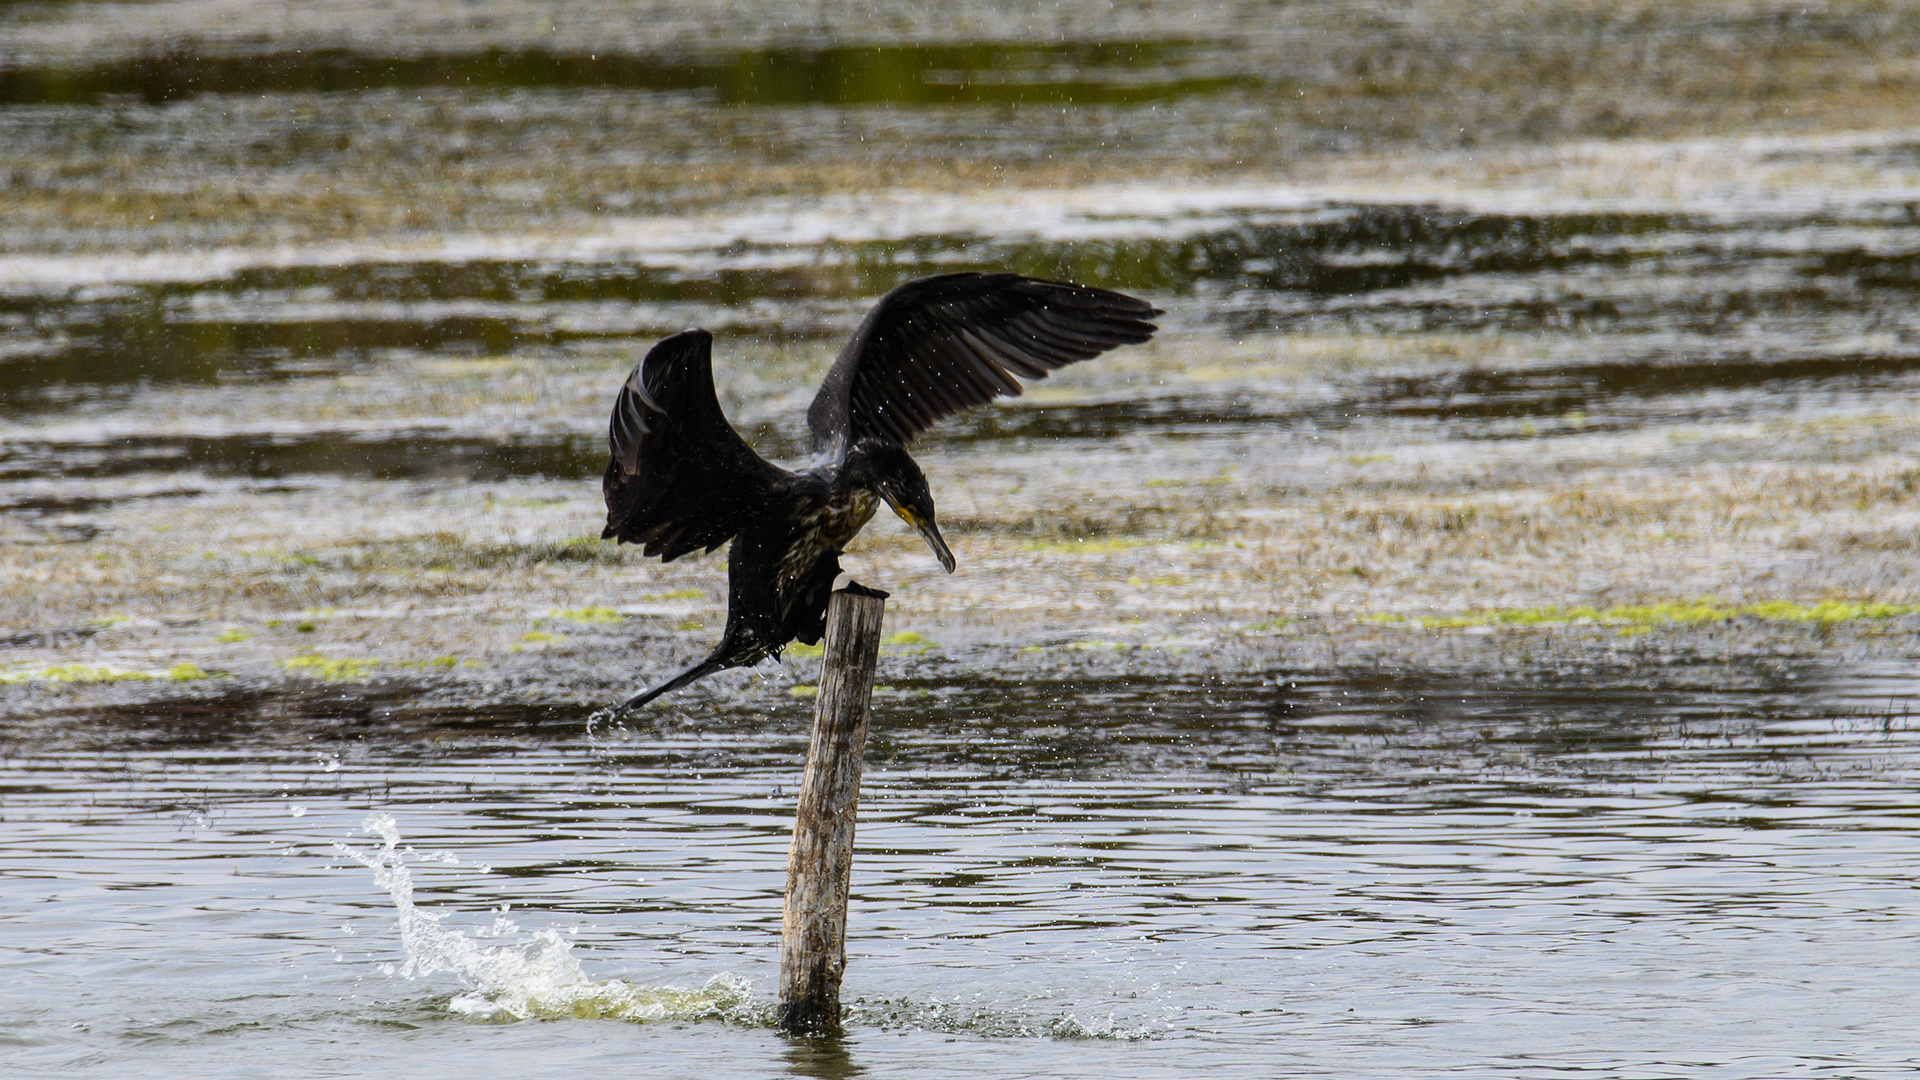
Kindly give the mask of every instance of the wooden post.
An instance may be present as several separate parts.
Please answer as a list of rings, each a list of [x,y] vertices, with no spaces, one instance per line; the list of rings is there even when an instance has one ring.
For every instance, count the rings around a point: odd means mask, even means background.
[[[832,594],[827,614],[823,659],[808,758],[800,790],[789,864],[783,920],[778,1024],[790,1034],[816,1036],[841,1035],[839,990],[845,966],[846,911],[864,745],[886,593],[851,583]]]

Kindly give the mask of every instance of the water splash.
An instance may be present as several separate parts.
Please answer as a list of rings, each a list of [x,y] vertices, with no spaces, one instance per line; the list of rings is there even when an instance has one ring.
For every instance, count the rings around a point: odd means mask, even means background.
[[[335,850],[372,871],[376,883],[389,894],[396,906],[405,961],[390,969],[410,979],[450,971],[471,987],[448,1002],[450,1011],[471,1019],[500,1022],[530,1019],[614,1019],[634,1022],[708,1020],[766,1028],[775,1023],[772,1004],[756,1001],[747,980],[723,973],[697,988],[636,986],[619,979],[596,981],[587,976],[562,933],[548,927],[517,943],[513,937],[526,937],[502,907],[489,927],[466,931],[441,925],[445,913],[420,908],[413,900],[412,863],[458,864],[460,860],[448,852],[422,852],[403,842],[394,818],[377,812],[364,820],[363,829],[381,842],[366,850],[336,841]],[[1036,1038],[1132,1041],[1154,1038],[1164,1032],[1149,1026],[1125,1027],[1111,1017],[1086,1022],[1075,1016],[1034,1017],[958,1003],[859,998],[845,1010],[847,1023],[886,1029],[912,1029],[995,1038]],[[510,939],[500,944],[488,944],[487,939]]]
[[[1148,1024],[1124,1026],[1111,1013],[1104,1018],[1085,1021],[1069,1013],[1048,1019],[955,1002],[920,1002],[907,999],[878,999],[860,998],[847,1007],[845,1022],[850,1025],[866,1025],[884,1029],[910,1029],[1002,1039],[1037,1038],[1131,1042],[1158,1038],[1166,1033],[1164,1028]]]
[[[363,830],[382,842],[368,851],[337,841],[334,848],[373,872],[375,882],[390,895],[396,907],[405,961],[397,970],[408,979],[447,971],[456,974],[472,988],[450,999],[449,1009],[472,1019],[499,1021],[560,1018],[615,1019],[637,1022],[710,1019],[736,1023],[763,1024],[766,1008],[755,1004],[749,984],[738,976],[720,974],[698,988],[636,986],[619,979],[593,981],[572,954],[572,945],[551,928],[538,931],[527,943],[483,944],[481,939],[518,935],[519,929],[502,908],[491,927],[470,934],[440,924],[444,915],[415,905],[409,861],[458,862],[450,853],[424,854],[402,844],[396,821],[389,815],[377,812],[363,821]]]

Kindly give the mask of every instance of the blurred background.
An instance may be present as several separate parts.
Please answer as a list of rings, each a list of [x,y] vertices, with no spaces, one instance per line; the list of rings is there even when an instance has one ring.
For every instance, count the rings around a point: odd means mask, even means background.
[[[944,1075],[1271,1075],[1283,1044],[1302,1074],[1892,1075],[1913,1060],[1913,664],[1919,658],[1920,6],[1889,2],[1063,3],[13,0],[0,8],[0,813],[20,841],[0,862],[11,981],[0,1058],[20,1075],[286,1071],[290,1046],[318,1069],[425,1068],[453,1049],[539,1071],[645,1059],[685,1074]],[[660,565],[598,540],[606,416],[617,382],[655,339],[693,325],[713,330],[722,405],[764,455],[793,463],[817,378],[875,298],[909,277],[961,269],[1016,271],[1135,292],[1166,310],[1161,333],[939,428],[918,445],[960,570],[948,578],[906,528],[876,519],[846,559],[856,577],[892,592],[853,915],[853,1040],[832,1052],[788,1047],[764,1029],[783,852],[816,659],[718,676],[619,726],[589,726],[588,714],[704,654],[724,622],[724,555]],[[459,850],[430,871],[398,840],[367,859],[420,872],[423,909],[455,917],[427,935],[404,889],[335,851],[372,809],[400,836]],[[460,1016],[677,1018],[681,1026],[470,1024]],[[489,966],[494,941],[546,964]]]

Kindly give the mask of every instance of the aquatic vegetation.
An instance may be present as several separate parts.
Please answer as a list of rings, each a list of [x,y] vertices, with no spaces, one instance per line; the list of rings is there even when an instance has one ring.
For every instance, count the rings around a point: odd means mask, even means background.
[[[785,656],[802,659],[820,657],[824,652],[824,646],[820,644],[810,645],[796,641],[788,644],[785,649]]]
[[[567,640],[564,635],[537,630],[531,630],[523,634],[520,640],[527,643],[558,643]]]
[[[804,684],[797,684],[788,689],[788,695],[797,698],[809,699],[817,697],[819,690],[818,685]]]
[[[160,672],[118,669],[101,665],[51,665],[37,669],[0,672],[0,684],[20,684],[32,682],[81,684],[159,681],[193,681],[214,677],[192,662],[180,662]]]
[[[480,666],[477,661],[467,660],[451,655],[442,655],[422,660],[413,660],[397,662],[393,666],[406,669],[433,669],[448,670],[458,667]]]
[[[553,610],[548,613],[548,617],[561,619],[582,624],[601,625],[619,624],[626,618],[613,608],[607,607],[584,607],[575,609]]]
[[[366,658],[332,658],[311,655],[291,658],[282,662],[282,666],[290,672],[329,682],[352,682],[365,680],[374,668],[381,664],[378,660]]]
[[[215,636],[214,641],[223,644],[234,644],[248,640],[253,636],[250,632],[238,629],[228,629]]]
[[[1706,624],[1745,618],[1776,622],[1828,625],[1863,620],[1884,620],[1920,612],[1920,604],[1830,601],[1807,605],[1783,600],[1729,606],[1710,599],[1687,602],[1664,602],[1647,605],[1622,605],[1601,610],[1589,606],[1486,610],[1449,616],[1410,616],[1394,614],[1367,614],[1356,620],[1364,624],[1439,629],[1551,626],[1583,624],[1605,625],[1641,632],[1662,626]]]
[[[886,637],[880,643],[886,647],[885,651],[894,655],[918,655],[926,653],[937,647],[936,643],[916,631],[900,631]]]
[[[647,594],[642,599],[649,601],[697,600],[706,598],[706,594],[702,589],[688,588],[682,588],[655,594]]]
[[[1153,586],[1166,587],[1181,586],[1191,584],[1195,579],[1189,576],[1181,575],[1160,575],[1149,579],[1145,579],[1138,576],[1131,576],[1126,581],[1127,585],[1135,587]]]

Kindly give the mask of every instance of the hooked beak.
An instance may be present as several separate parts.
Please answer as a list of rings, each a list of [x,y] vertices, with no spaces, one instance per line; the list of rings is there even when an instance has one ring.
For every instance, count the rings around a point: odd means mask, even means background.
[[[929,518],[923,516],[910,508],[889,503],[899,517],[919,533],[936,556],[946,572],[951,573],[955,571],[956,561],[941,535],[935,523]]]

